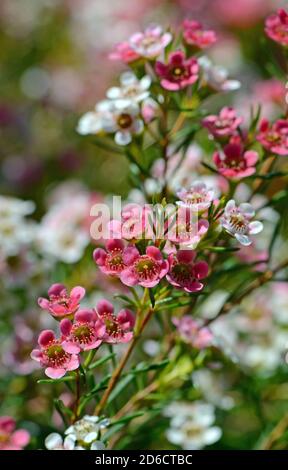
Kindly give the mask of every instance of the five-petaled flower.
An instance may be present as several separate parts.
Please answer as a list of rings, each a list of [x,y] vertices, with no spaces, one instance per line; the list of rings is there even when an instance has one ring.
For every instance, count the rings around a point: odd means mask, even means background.
[[[123,259],[124,244],[122,240],[118,239],[111,239],[106,242],[106,251],[102,248],[98,248],[94,250],[93,257],[100,270],[105,274],[115,276],[119,276],[122,271],[125,267]]]
[[[284,156],[288,155],[288,119],[280,119],[275,122],[271,125],[269,125],[269,121],[266,119],[262,119],[260,126],[259,132],[256,138],[261,144],[265,149],[277,155]]]
[[[100,346],[103,337],[105,333],[105,324],[100,320],[98,318],[94,311],[90,310],[79,310],[75,315],[73,323],[67,318],[60,321],[60,328],[62,335],[62,346],[65,351],[71,354],[77,354],[83,351],[94,349]]]
[[[160,79],[161,86],[165,89],[172,91],[177,91],[195,83],[198,79],[199,68],[197,60],[193,57],[189,58],[186,58],[184,52],[180,51],[176,51],[169,54],[168,60],[168,64],[162,63],[164,62],[157,61],[155,66],[155,70]]]
[[[255,212],[251,204],[247,203],[243,203],[237,206],[234,200],[230,200],[226,205],[224,213],[220,221],[222,226],[228,233],[236,238],[241,244],[245,246],[249,246],[252,242],[249,236],[260,233],[263,229],[263,224],[259,221],[252,221],[253,217],[255,216]]]
[[[71,354],[65,351],[62,344],[62,339],[57,339],[53,331],[51,330],[43,330],[38,337],[38,342],[40,349],[34,349],[31,353],[31,358],[39,362],[42,367],[45,367],[45,374],[52,379],[62,378],[68,371],[76,370],[79,366],[79,358],[77,354]]]
[[[123,254],[123,258],[126,268],[120,273],[120,279],[124,284],[129,286],[140,285],[143,287],[155,287],[167,273],[169,266],[168,261],[163,259],[161,251],[156,246],[147,246],[145,254],[141,255],[137,248],[134,246],[128,246]]]
[[[177,191],[177,195],[181,201],[176,201],[177,205],[186,207],[190,208],[194,212],[202,212],[208,209],[213,202],[214,194],[214,190],[207,187],[205,183],[201,181],[195,181],[188,190],[183,188]]]
[[[288,46],[288,13],[283,9],[279,9],[278,12],[271,15],[266,19],[265,26],[265,31],[268,37],[275,41],[283,46]]]
[[[192,250],[178,250],[176,254],[171,253],[168,258],[169,262],[169,271],[166,277],[169,283],[175,287],[183,290],[189,293],[201,291],[204,285],[201,280],[207,277],[209,269],[208,264],[204,261],[195,261],[196,256],[196,252]]]
[[[243,145],[238,138],[232,138],[228,144],[223,147],[223,152],[215,152],[213,156],[213,160],[216,165],[218,170],[220,174],[229,179],[235,180],[250,176],[256,172],[255,166],[257,162],[259,157],[257,152],[252,150],[245,150]]]
[[[216,138],[221,139],[234,135],[243,120],[242,118],[238,116],[234,108],[229,107],[225,107],[220,110],[219,115],[210,115],[204,118],[202,122],[203,126],[207,128],[210,133]]]
[[[143,76],[139,81],[135,74],[129,71],[121,74],[120,79],[120,87],[112,87],[107,90],[107,97],[111,100],[116,100],[119,102],[128,106],[135,103],[139,103],[149,97],[149,88],[151,84],[151,77],[148,75]]]
[[[38,299],[38,303],[41,308],[50,312],[53,316],[57,318],[61,318],[69,316],[73,316],[79,308],[80,304],[80,300],[84,297],[85,293],[85,289],[80,286],[73,287],[69,295],[66,288],[63,284],[54,284],[49,288],[48,293],[49,299],[42,298],[42,297]]]
[[[102,338],[104,342],[109,343],[127,343],[132,339],[133,335],[133,328],[135,323],[135,319],[133,313],[128,309],[124,309],[120,310],[117,315],[114,312],[114,306],[107,300],[103,299],[98,302],[96,308],[96,313],[100,321],[104,323],[105,327],[105,333]]]
[[[168,239],[172,242],[183,247],[194,249],[206,234],[209,228],[209,223],[207,219],[198,219],[198,212],[194,212],[193,208],[188,206],[179,206],[177,212],[176,217],[173,216],[169,217],[168,222],[169,229],[168,232]]]
[[[205,30],[200,22],[193,20],[184,20],[183,25],[183,30],[184,28],[183,35],[184,39],[187,44],[195,47],[200,49],[204,49],[214,44],[217,40],[216,33],[212,30]]]
[[[22,450],[28,444],[30,440],[30,436],[29,432],[24,429],[20,429],[16,430],[16,421],[9,416],[0,416],[0,451],[7,450]]]
[[[147,27],[143,32],[139,32],[135,33],[131,36],[129,40],[129,44],[132,50],[139,56],[150,60],[156,58],[163,52],[166,47],[172,40],[172,34],[169,32],[163,32],[162,26],[152,24]]]

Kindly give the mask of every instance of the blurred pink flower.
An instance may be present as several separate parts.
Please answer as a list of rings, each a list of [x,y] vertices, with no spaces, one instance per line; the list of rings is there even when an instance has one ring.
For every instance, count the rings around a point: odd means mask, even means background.
[[[263,119],[260,123],[260,127],[259,132],[256,138],[261,144],[265,149],[275,154],[283,156],[288,155],[288,119],[279,119],[270,126],[267,119]]]
[[[174,324],[177,328],[180,335],[185,341],[191,344],[194,348],[199,349],[203,349],[208,347],[212,345],[213,339],[213,334],[209,329],[205,327],[201,327],[198,322],[187,315],[186,315],[181,318],[175,317],[172,320]]]
[[[271,15],[266,19],[265,26],[265,31],[268,37],[275,41],[283,46],[288,46],[288,13],[283,9],[279,9],[278,12]]]
[[[217,167],[219,173],[229,179],[239,179],[250,176],[256,172],[255,166],[257,162],[259,157],[257,151],[249,150],[245,151],[241,142],[239,139],[232,139],[228,144],[224,146],[223,153],[219,152],[215,152],[213,156],[213,160]]]
[[[125,206],[121,212],[121,221],[113,219],[108,223],[108,227],[110,235],[113,238],[129,240],[145,237],[146,238],[152,238],[153,235],[149,221],[149,215],[153,216],[152,215],[152,211],[149,205],[140,206],[140,205],[134,203],[130,203]]]
[[[63,284],[53,284],[48,291],[49,300],[41,297],[38,299],[38,303],[41,308],[50,312],[55,317],[61,318],[65,316],[70,316],[74,315],[79,308],[79,304],[80,300],[84,297],[85,293],[85,289],[83,287],[79,286],[74,287],[68,295],[67,290]]]
[[[133,335],[132,329],[133,329],[135,323],[135,319],[133,314],[130,310],[126,309],[121,309],[117,315],[114,312],[114,306],[108,301],[104,299],[98,302],[96,308],[96,312],[99,318],[104,324],[106,329],[103,337],[103,341],[110,343],[127,343],[132,339]]]
[[[16,421],[9,416],[2,416],[0,419],[0,451],[7,450],[21,450],[29,443],[30,439],[30,435],[28,431],[21,429],[15,430],[16,426]]]
[[[235,133],[237,129],[243,120],[241,117],[237,116],[235,109],[228,107],[224,107],[219,113],[219,115],[210,115],[204,118],[202,122],[203,126],[207,128],[210,133],[217,138],[221,138],[231,136]]]
[[[63,377],[67,371],[71,371],[77,369],[79,366],[79,357],[75,354],[71,354],[65,351],[62,345],[62,339],[56,339],[53,330],[43,330],[38,337],[38,343],[41,349],[35,349],[31,352],[31,356],[35,361],[39,362],[42,367],[45,367],[45,374],[52,379],[57,379]]]
[[[129,44],[133,51],[141,57],[149,59],[154,59],[160,55],[171,41],[172,39],[172,34],[169,32],[163,32],[162,28],[161,26],[152,24],[147,27],[144,32],[139,32],[135,33],[131,36],[129,40]]]
[[[147,246],[145,255],[141,255],[137,248],[134,246],[130,246],[125,249],[123,256],[123,258],[126,268],[121,272],[120,277],[121,280],[124,284],[129,286],[140,285],[144,287],[155,287],[167,273],[169,266],[168,261],[163,259],[161,251],[156,246]]]
[[[176,51],[169,54],[168,60],[168,64],[165,64],[159,61],[157,61],[155,66],[155,70],[160,79],[161,86],[166,89],[172,91],[177,91],[186,87],[196,82],[198,79],[199,68],[197,60],[193,57],[188,59],[185,58],[184,52],[180,51]]]
[[[168,258],[169,262],[169,271],[166,277],[169,283],[174,286],[178,288],[183,289],[187,292],[196,292],[201,291],[204,285],[199,281],[207,277],[209,268],[207,263],[203,261],[195,262],[196,252],[191,250],[180,250],[175,254],[170,254]]]
[[[188,45],[195,46],[200,49],[203,49],[209,47],[214,44],[217,40],[216,33],[212,30],[204,30],[202,25],[200,22],[192,20],[184,20],[183,25],[184,30],[183,35],[185,41]]]
[[[198,214],[191,211],[191,207],[183,206],[179,206],[176,217],[172,215],[168,220],[168,239],[174,243],[194,249],[207,232],[209,228],[209,224],[208,220],[204,219],[198,219]]]
[[[98,320],[98,319],[94,312],[90,310],[79,310],[75,315],[73,323],[67,318],[60,321],[60,328],[62,335],[62,346],[65,351],[71,354],[77,354],[81,352],[81,350],[85,351],[95,349],[100,346],[103,337],[105,333],[105,326],[103,322]]]
[[[127,64],[133,62],[138,59],[140,57],[128,42],[123,42],[119,43],[115,46],[114,51],[109,54],[109,59],[112,60],[118,60],[123,62]]]

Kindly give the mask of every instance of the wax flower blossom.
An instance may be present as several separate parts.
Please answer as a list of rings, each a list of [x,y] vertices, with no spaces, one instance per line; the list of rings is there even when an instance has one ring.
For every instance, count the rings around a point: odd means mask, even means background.
[[[173,216],[168,218],[168,227],[169,227],[167,236],[168,240],[176,244],[180,244],[182,248],[183,247],[194,249],[206,234],[209,228],[209,223],[207,219],[198,219],[198,213],[194,213],[191,207],[184,206],[180,206],[174,219],[173,220]]]
[[[140,56],[139,56],[127,41],[125,42],[117,43],[114,49],[109,55],[109,59],[112,60],[118,60],[123,62],[124,63],[129,64],[139,59]]]
[[[38,303],[41,308],[47,311],[57,318],[61,318],[69,316],[73,316],[79,308],[80,304],[80,300],[84,297],[85,293],[85,289],[80,286],[73,287],[69,295],[66,288],[63,284],[54,284],[49,288],[48,292],[49,300],[41,297],[38,299]]]
[[[265,31],[268,37],[275,41],[283,46],[288,46],[288,13],[283,9],[279,9],[278,12],[271,15],[266,19],[265,26]]]
[[[190,344],[197,349],[204,349],[212,345],[213,339],[213,334],[209,329],[205,327],[201,327],[199,323],[188,315],[184,315],[182,318],[174,317],[172,320],[173,323],[177,328],[181,338],[186,342]]]
[[[16,421],[9,416],[0,416],[0,451],[9,450],[9,451],[14,450],[22,450],[28,444],[30,440],[30,436],[29,432],[24,429],[20,429],[16,430]]]
[[[108,224],[109,237],[116,238],[128,240],[143,238],[149,239],[153,238],[153,232],[150,221],[153,215],[151,207],[148,204],[143,206],[131,203],[124,206],[123,210],[121,212],[121,220],[112,219]]]
[[[219,115],[210,115],[204,118],[202,122],[203,126],[207,128],[210,134],[212,134],[216,138],[220,139],[232,136],[243,121],[241,117],[237,116],[236,110],[230,107],[225,107],[220,110]]]
[[[168,57],[168,64],[164,64],[163,62],[157,61],[155,66],[155,70],[160,79],[160,83],[163,88],[170,91],[177,91],[195,83],[198,79],[199,67],[197,61],[194,57],[190,58],[185,58],[184,52],[180,51],[176,51],[170,53]]]
[[[236,238],[241,244],[245,246],[249,246],[252,242],[249,235],[259,234],[263,229],[263,224],[259,221],[251,221],[255,214],[255,212],[251,204],[247,203],[242,203],[237,207],[234,200],[230,200],[226,205],[224,213],[220,221],[222,226],[228,233]]]
[[[31,353],[31,358],[39,362],[42,367],[45,367],[45,374],[52,379],[57,379],[62,377],[69,371],[76,370],[79,366],[79,360],[78,355],[69,353],[65,351],[62,345],[62,339],[56,339],[54,332],[51,330],[43,330],[38,337],[38,342],[40,349],[34,349]]]
[[[64,440],[61,435],[57,433],[52,433],[45,438],[45,447],[49,450],[104,450],[105,446],[100,439],[101,430],[104,430],[109,424],[109,420],[105,419],[100,420],[98,416],[93,416],[85,415],[83,418],[77,421],[65,431],[65,436]]]
[[[188,190],[183,188],[177,191],[176,193],[180,200],[176,202],[177,205],[190,208],[194,212],[202,212],[208,209],[212,203],[214,195],[214,190],[207,187],[205,183],[200,181],[195,181]]]
[[[97,315],[99,319],[105,326],[105,333],[101,340],[107,343],[127,343],[132,339],[133,335],[133,331],[130,331],[134,328],[135,320],[133,313],[127,309],[123,309],[119,311],[117,315],[114,312],[114,306],[107,300],[103,299],[98,302],[95,310]]]
[[[149,97],[149,88],[151,84],[151,76],[146,75],[139,80],[138,79],[133,72],[123,72],[120,77],[120,87],[112,87],[108,90],[106,94],[108,98],[112,100],[116,100],[121,103],[129,106],[130,104],[139,103]]]
[[[105,333],[105,326],[102,321],[99,320],[95,312],[87,310],[79,310],[75,315],[73,322],[66,318],[60,321],[60,328],[62,335],[62,346],[65,351],[71,354],[78,354],[79,352],[98,348]]]
[[[113,106],[110,100],[103,100],[98,102],[95,107],[95,111],[90,111],[84,114],[80,119],[77,126],[77,131],[80,135],[97,134],[103,132],[103,121],[105,121],[105,116],[108,115],[109,117],[110,110]]]
[[[256,138],[266,150],[278,155],[283,156],[288,155],[288,119],[280,119],[271,125],[269,125],[268,119],[263,119],[260,123],[260,127],[259,132]]]
[[[223,152],[215,152],[213,156],[213,160],[216,165],[218,170],[220,174],[229,179],[235,180],[243,178],[250,176],[256,172],[255,166],[257,162],[259,157],[257,151],[249,150],[245,151],[243,145],[239,139],[234,139],[232,138],[228,144],[223,147]]]
[[[163,277],[167,274],[169,266],[168,261],[163,259],[161,251],[156,246],[147,246],[145,255],[141,255],[137,248],[134,246],[130,246],[126,248],[123,258],[126,268],[120,273],[120,278],[123,284],[130,286],[139,285],[143,287],[153,287],[157,285]]]
[[[224,67],[213,64],[210,59],[206,56],[202,56],[198,59],[198,63],[200,67],[201,75],[201,84],[203,87],[206,86],[217,92],[222,92],[236,91],[241,87],[241,83],[237,80],[229,79],[228,76],[228,71]]]
[[[102,248],[98,248],[94,250],[93,257],[100,270],[105,274],[115,276],[119,276],[122,271],[125,267],[123,260],[123,252],[125,247],[123,241],[118,239],[111,239],[106,242],[105,250]]]
[[[163,52],[166,47],[172,40],[172,34],[169,32],[163,32],[162,26],[151,24],[143,32],[139,32],[135,33],[131,36],[129,40],[129,44],[132,50],[139,56],[150,60],[156,58]]]
[[[217,40],[216,33],[212,30],[204,30],[202,25],[200,22],[192,20],[184,20],[183,25],[183,35],[185,42],[189,45],[196,47],[200,49],[204,49],[214,44]]]
[[[207,277],[209,269],[208,264],[204,261],[195,262],[196,252],[192,250],[178,250],[176,254],[172,253],[168,256],[169,266],[169,270],[166,277],[167,281],[172,285],[189,293],[201,291],[204,285],[201,280]]]

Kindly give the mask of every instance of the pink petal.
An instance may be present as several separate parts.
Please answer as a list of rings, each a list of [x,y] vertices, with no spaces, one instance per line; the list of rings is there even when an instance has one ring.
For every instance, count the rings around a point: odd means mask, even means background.
[[[94,315],[93,311],[89,310],[79,310],[75,315],[75,320],[81,322],[86,323],[86,322],[90,323],[94,319]]]
[[[78,354],[81,350],[81,348],[76,344],[71,341],[64,341],[62,342],[62,346],[64,350],[64,351],[70,354]]]
[[[61,378],[65,375],[66,371],[65,369],[61,368],[55,369],[51,367],[49,367],[45,369],[45,373],[49,378],[56,379]]]
[[[48,310],[49,308],[49,301],[46,299],[41,297],[39,298],[38,299],[38,305],[43,309]]]
[[[85,290],[84,288],[80,286],[76,286],[71,290],[70,297],[78,301],[82,299],[85,295]]]
[[[135,246],[129,246],[124,250],[123,255],[123,260],[126,265],[130,265],[133,264],[140,255],[139,252]]]
[[[0,418],[0,430],[10,434],[14,430],[16,426],[16,422],[12,417],[8,416],[3,416],[1,417]]]
[[[72,328],[72,322],[68,319],[62,319],[60,323],[60,329],[61,333],[65,336],[69,336],[70,333]]]
[[[37,349],[33,349],[30,355],[30,357],[34,360],[38,362],[42,362],[41,361],[43,357],[43,355],[42,351],[41,351]]]
[[[97,311],[100,316],[105,314],[108,313],[113,313],[114,311],[114,306],[110,302],[105,299],[101,299],[97,304]]]
[[[48,293],[49,296],[53,295],[57,296],[61,294],[64,291],[66,291],[66,289],[64,285],[59,283],[55,283],[49,288]]]
[[[196,252],[192,250],[179,250],[176,255],[179,262],[179,263],[183,263],[187,264],[192,263],[196,256]]]
[[[153,246],[148,246],[146,250],[146,254],[150,257],[156,261],[161,261],[162,259],[162,254],[160,250],[157,247]]]
[[[194,269],[195,277],[198,279],[202,279],[207,277],[209,271],[209,267],[207,263],[204,261],[200,261],[196,263],[195,262]]]
[[[94,250],[93,254],[93,258],[97,265],[101,266],[105,265],[105,264],[107,257],[107,253],[102,248],[98,248]]]
[[[49,343],[55,339],[55,335],[53,331],[51,330],[45,330],[41,332],[38,338],[38,344],[43,347],[47,346]]]
[[[137,284],[138,280],[133,270],[128,268],[122,271],[120,275],[120,280],[121,278],[122,283],[128,286],[133,286]]]
[[[71,371],[77,369],[79,366],[79,358],[78,356],[73,354],[69,362],[66,366],[67,371]]]
[[[121,324],[128,323],[130,328],[133,328],[135,324],[135,317],[131,310],[127,309],[121,309],[118,314],[117,317],[117,319]]]
[[[116,239],[111,239],[106,242],[106,247],[108,251],[112,251],[116,249],[119,250],[123,251],[124,247],[124,244],[122,240]]]
[[[255,151],[246,151],[244,155],[245,159],[247,163],[247,166],[254,166],[258,160],[258,153]]]
[[[12,434],[11,439],[12,444],[16,445],[17,446],[22,447],[26,446],[29,442],[30,440],[30,436],[29,432],[23,429],[19,429]]]

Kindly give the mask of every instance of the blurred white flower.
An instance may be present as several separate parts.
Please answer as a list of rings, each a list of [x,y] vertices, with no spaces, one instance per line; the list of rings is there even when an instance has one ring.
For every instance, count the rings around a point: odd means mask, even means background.
[[[149,88],[151,84],[151,77],[147,75],[142,78],[139,81],[133,72],[124,72],[120,77],[120,87],[113,87],[107,90],[107,97],[112,100],[114,100],[128,106],[135,103],[139,103],[149,97]]]
[[[213,425],[215,421],[215,415],[214,406],[210,404],[202,402],[195,402],[191,403],[187,402],[173,402],[164,409],[164,416],[171,418],[170,423],[170,427],[166,432],[166,437],[171,443],[179,446],[185,450],[196,450],[212,444],[216,442],[221,438],[222,432],[220,428]]]
[[[236,91],[241,87],[241,83],[237,80],[228,79],[228,72],[224,67],[220,66],[213,65],[210,59],[206,56],[203,56],[198,59],[198,62],[202,71],[202,84],[207,85],[216,91]]]

